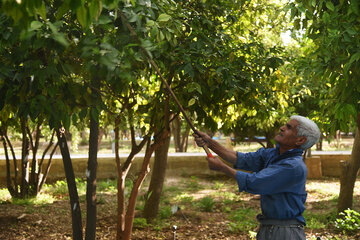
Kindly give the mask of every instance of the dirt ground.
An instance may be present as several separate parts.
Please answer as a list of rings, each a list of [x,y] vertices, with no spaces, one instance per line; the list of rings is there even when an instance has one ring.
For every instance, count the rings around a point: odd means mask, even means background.
[[[71,219],[68,200],[55,201],[51,206],[32,206],[31,209],[26,206],[3,204],[0,205],[0,239],[14,240],[27,239],[47,239],[72,239],[72,232]],[[182,211],[186,219],[179,212],[167,220],[173,224],[166,228],[156,231],[152,227],[142,228],[135,228],[133,232],[132,239],[174,239],[173,225],[177,225],[176,235],[176,239],[250,239],[246,236],[239,236],[239,234],[232,234],[226,231],[227,220],[223,218],[222,213],[218,212],[207,213],[203,212],[190,212]],[[97,239],[115,239],[116,233],[116,207],[107,205],[108,202],[105,196],[105,203],[98,205],[97,228]],[[85,205],[80,207],[85,210]],[[83,224],[86,223],[84,218]]]
[[[72,233],[71,220],[68,200],[55,201],[51,206],[46,206],[32,207],[31,212],[27,206],[23,206],[7,204],[0,205],[0,239],[5,240],[27,240],[72,239]],[[230,233],[227,226],[229,222],[222,213],[217,211],[209,213],[203,212],[188,212],[184,211],[183,214],[187,217],[187,221],[179,212],[169,219],[169,227],[158,231],[154,230],[153,227],[141,228],[135,228],[133,232],[132,239],[144,240],[153,239],[174,239],[174,232],[171,226],[176,225],[177,229],[175,235],[176,239],[196,240],[199,239],[210,239],[233,240],[250,239],[249,234]],[[115,239],[116,235],[116,208],[113,206],[106,206],[106,199],[104,204],[98,206],[97,231],[97,239]],[[314,236],[323,236],[324,239],[329,239],[324,236],[334,236],[334,233],[323,230],[317,232],[306,230],[308,239]],[[346,239],[359,239],[360,235]],[[258,200],[252,200],[254,204],[258,204]],[[82,210],[86,207],[82,205]]]
[[[27,204],[23,205],[12,204],[5,201],[0,204],[0,240],[28,240],[32,239],[42,240],[57,239],[55,240],[72,239],[72,230],[69,201],[65,195],[63,199],[57,198],[52,204],[32,205]],[[165,219],[166,223],[160,229],[153,226],[147,227],[134,227],[133,232],[132,239],[144,240],[157,239],[181,239],[187,240],[196,239],[238,239],[251,239],[248,232],[238,233],[229,230],[229,218],[225,215],[221,209],[221,203],[216,203],[214,211],[208,212],[198,211],[195,209],[188,208],[188,210],[179,211],[169,218]],[[98,194],[99,203],[97,206],[97,227],[96,231],[97,239],[105,240],[108,239],[114,240],[116,236],[116,195],[106,193]],[[343,237],[341,233],[326,229],[313,230],[305,228],[307,239],[315,240],[320,236],[322,240],[327,239],[355,239],[360,239],[360,233],[351,237]],[[260,203],[256,196],[246,193],[240,193],[241,201],[236,202],[231,205],[231,209],[242,208],[251,208],[258,212]],[[326,209],[326,207],[316,205],[319,196],[309,190],[308,203],[308,208],[317,209]],[[86,209],[84,196],[80,196],[82,214],[84,231],[85,231],[86,215]],[[172,228],[175,224],[177,228],[175,234]],[[360,196],[357,196],[356,203],[360,202]],[[317,187],[315,181],[313,188]],[[233,189],[234,193],[238,194],[235,189]],[[332,205],[327,207],[335,207]],[[252,230],[256,231],[256,227]]]

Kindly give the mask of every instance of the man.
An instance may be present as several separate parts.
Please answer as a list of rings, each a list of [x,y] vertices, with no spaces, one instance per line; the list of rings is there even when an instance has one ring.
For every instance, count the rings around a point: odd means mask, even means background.
[[[234,168],[230,167],[217,157],[207,158],[210,169],[223,172],[237,180],[239,190],[261,195],[261,207],[262,213],[257,216],[260,226],[257,236],[258,240],[287,240],[306,239],[304,230],[305,220],[302,214],[305,209],[305,203],[307,195],[305,188],[307,172],[306,166],[302,159],[303,150],[310,148],[319,140],[320,132],[316,124],[308,118],[301,116],[292,116],[289,122],[280,128],[279,132],[274,139],[277,143],[276,148],[266,149],[262,148],[255,152],[247,153],[242,153],[227,149],[204,133],[198,131],[194,136],[198,146],[202,146],[206,145],[223,159],[234,166]],[[241,169],[252,172],[237,171],[236,169]]]

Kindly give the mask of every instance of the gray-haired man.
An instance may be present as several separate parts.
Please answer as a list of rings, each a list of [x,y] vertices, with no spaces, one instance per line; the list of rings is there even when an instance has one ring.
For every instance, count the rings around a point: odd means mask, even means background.
[[[199,147],[206,145],[226,161],[233,164],[234,168],[230,167],[218,158],[208,158],[208,164],[210,169],[223,172],[237,180],[239,190],[261,195],[261,207],[262,213],[256,216],[260,223],[260,227],[257,235],[257,239],[261,240],[306,239],[304,230],[305,220],[302,215],[305,209],[305,203],[307,195],[305,188],[307,172],[306,166],[302,159],[303,150],[310,148],[319,140],[320,132],[316,124],[308,118],[301,116],[292,116],[289,122],[280,128],[279,132],[274,139],[277,143],[276,148],[266,149],[262,148],[255,152],[247,153],[242,153],[227,149],[211,138],[207,134],[200,132],[194,135],[196,141]],[[251,171],[251,173],[235,170],[237,169]]]

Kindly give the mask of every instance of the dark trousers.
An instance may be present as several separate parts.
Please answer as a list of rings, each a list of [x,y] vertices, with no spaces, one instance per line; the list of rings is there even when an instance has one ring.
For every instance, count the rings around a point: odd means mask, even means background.
[[[258,220],[260,223],[260,227],[256,237],[257,240],[305,240],[306,237],[303,224],[298,221],[294,219],[290,220],[263,219],[261,216],[258,216]]]

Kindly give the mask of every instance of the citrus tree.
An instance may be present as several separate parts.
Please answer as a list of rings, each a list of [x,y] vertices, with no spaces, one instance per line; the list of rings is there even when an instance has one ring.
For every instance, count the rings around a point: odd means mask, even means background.
[[[291,15],[294,20],[296,29],[303,29],[306,36],[314,42],[314,49],[306,56],[309,60],[306,62],[308,66],[302,66],[303,70],[311,77],[317,81],[321,82],[322,87],[326,89],[322,94],[320,105],[322,113],[328,116],[327,128],[333,133],[337,130],[348,132],[349,128],[353,123],[357,126],[353,148],[350,161],[342,163],[343,173],[341,179],[341,186],[338,204],[338,213],[352,207],[353,191],[355,181],[360,164],[360,137],[359,133],[360,121],[360,106],[359,108],[360,91],[358,81],[360,72],[359,71],[360,58],[359,45],[359,17],[360,13],[359,2],[354,0],[348,1],[338,1],[322,0],[318,1],[311,0],[307,1],[296,1],[288,3]]]

